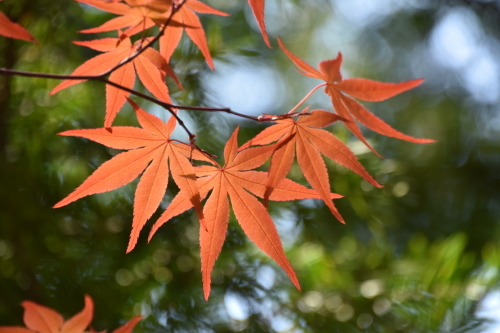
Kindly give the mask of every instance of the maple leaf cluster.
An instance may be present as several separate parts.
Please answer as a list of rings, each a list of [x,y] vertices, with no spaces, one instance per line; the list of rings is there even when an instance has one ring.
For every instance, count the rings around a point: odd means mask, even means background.
[[[286,272],[295,286],[300,289],[298,279],[285,253],[276,228],[267,209],[269,201],[284,201],[306,199],[321,199],[340,222],[345,222],[332,201],[343,196],[331,192],[329,176],[322,155],[348,168],[376,187],[382,187],[365,169],[346,145],[325,128],[338,121],[342,123],[376,154],[380,156],[366,140],[356,122],[382,135],[417,143],[429,143],[435,140],[414,138],[398,131],[376,116],[353,98],[373,102],[380,102],[422,84],[422,79],[398,83],[386,83],[360,78],[343,79],[340,69],[342,62],[341,52],[335,59],[322,61],[317,70],[290,52],[278,37],[278,45],[303,75],[325,81],[310,92],[298,105],[287,113],[279,116],[265,115],[258,119],[275,122],[240,147],[237,140],[238,128],[232,133],[224,148],[224,163],[220,163],[211,155],[200,150],[193,142],[185,143],[172,139],[171,135],[179,120],[174,106],[169,109],[173,115],[165,122],[142,109],[129,98],[137,76],[146,89],[161,102],[172,103],[164,77],[170,76],[182,90],[182,86],[168,63],[184,31],[200,50],[210,68],[214,69],[203,28],[196,13],[227,15],[197,0],[126,0],[122,1],[98,0],[75,0],[119,16],[97,27],[80,31],[84,33],[117,32],[117,37],[75,42],[103,53],[85,62],[72,73],[72,79],[65,80],[52,90],[51,94],[96,76],[110,75],[106,87],[106,114],[103,128],[68,130],[59,135],[83,137],[111,148],[129,150],[115,156],[103,164],[77,188],[53,207],[59,208],[88,195],[114,190],[129,183],[142,174],[135,193],[132,226],[127,252],[132,251],[136,245],[141,231],[158,208],[165,194],[171,175],[180,190],[150,230],[149,240],[160,227],[174,217],[194,207],[200,223],[200,244],[202,279],[205,299],[209,298],[212,270],[225,240],[231,207],[244,233]],[[332,101],[332,110],[294,111],[320,86]],[[112,126],[113,121],[127,99],[135,111],[140,127]],[[249,0],[266,44],[271,45],[264,24],[264,0]],[[312,190],[287,178],[295,159]],[[154,37],[143,36],[132,43],[131,37],[159,25],[160,33]],[[5,25],[0,34],[19,37],[19,28]],[[269,171],[254,171],[270,159]],[[159,40],[159,51],[152,47]]]
[[[225,145],[223,165],[187,143],[178,142],[170,138],[177,121],[172,117],[165,123],[157,117],[146,112],[130,100],[142,128],[115,126],[110,128],[86,129],[65,131],[59,135],[83,137],[116,149],[131,149],[115,156],[101,166],[73,192],[53,207],[61,207],[87,195],[113,190],[129,183],[144,171],[135,194],[133,223],[127,253],[135,247],[141,230],[158,207],[166,190],[170,171],[180,190],[154,225],[149,235],[149,240],[162,225],[174,217],[194,207],[200,222],[200,243],[202,278],[205,298],[209,298],[212,268],[221,251],[227,230],[230,206],[243,230],[252,241],[282,267],[296,287],[300,289],[296,275],[284,252],[277,230],[266,208],[268,201],[282,201],[306,199],[322,199],[336,218],[343,223],[344,221],[331,199],[342,198],[339,194],[331,193],[328,174],[321,154],[352,170],[376,187],[382,187],[364,168],[346,145],[331,133],[322,129],[339,120],[348,123],[343,116],[324,110],[315,110],[301,114],[298,118],[277,117],[276,124],[267,128],[239,148],[237,141],[238,127]],[[305,177],[313,190],[286,178],[292,166],[295,155]],[[384,86],[384,94],[391,94],[385,83],[363,80],[364,88],[368,90],[366,82],[373,82],[372,90],[378,89],[378,85]],[[271,162],[268,172],[254,171],[270,158]],[[391,85],[397,92],[413,84],[404,83]],[[192,160],[205,161],[208,165],[192,166]],[[429,143],[433,140],[409,138]],[[393,129],[394,136],[400,133]],[[259,201],[256,197],[263,198],[264,202]]]
[[[161,101],[171,103],[168,87],[165,83],[165,77],[168,73],[182,90],[182,87],[168,63],[175,49],[179,43],[184,30],[201,51],[210,67],[214,68],[203,28],[195,12],[226,16],[227,14],[212,8],[198,0],[187,0],[174,7],[175,2],[162,0],[131,0],[110,2],[101,0],[75,0],[80,2],[120,16],[114,18],[98,27],[80,31],[84,33],[95,33],[111,31],[118,31],[118,38],[108,38],[84,42],[75,42],[75,44],[91,48],[104,53],[97,56],[85,62],[71,74],[75,76],[87,76],[100,75],[110,72],[109,80],[131,90],[134,86],[136,74],[149,92]],[[124,104],[130,93],[114,86],[106,85],[106,110],[105,127],[109,128],[117,114]],[[163,26],[163,32],[159,38],[160,46],[160,52],[147,46],[153,38],[142,38],[132,44],[130,37],[156,25]],[[51,95],[82,81],[66,80],[54,88]]]
[[[61,314],[52,309],[31,301],[25,301],[21,303],[25,311],[23,318],[26,327],[16,326],[0,326],[0,333],[97,333],[93,328],[89,328],[93,315],[94,306],[91,296],[85,295],[84,301],[85,305],[82,311],[65,321]],[[136,316],[126,323],[113,331],[112,333],[131,333],[136,325],[142,318],[142,316]]]

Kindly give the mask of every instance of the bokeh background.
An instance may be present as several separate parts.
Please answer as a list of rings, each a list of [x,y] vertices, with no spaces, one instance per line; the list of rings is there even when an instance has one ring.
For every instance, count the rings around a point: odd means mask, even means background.
[[[118,152],[83,139],[60,137],[55,134],[68,129],[102,127],[104,115],[104,86],[98,83],[83,83],[49,97],[48,92],[58,83],[53,80],[0,76],[0,325],[22,325],[22,301],[28,299],[54,308],[68,318],[83,307],[83,294],[91,294],[96,306],[93,328],[112,330],[138,313],[145,316],[135,332],[498,332],[500,313],[500,139],[500,2],[481,0],[266,0],[266,21],[274,49],[266,48],[246,1],[206,0],[209,5],[232,14],[228,18],[201,14],[215,62],[215,73],[209,70],[196,47],[185,37],[171,62],[186,90],[180,91],[168,81],[177,104],[228,107],[250,115],[287,113],[318,81],[300,75],[275,43],[278,34],[290,50],[314,66],[343,52],[345,61],[342,70],[345,77],[362,77],[395,82],[424,77],[424,85],[382,103],[364,103],[369,109],[396,128],[411,135],[436,139],[436,144],[417,145],[365,131],[367,138],[385,159],[371,153],[339,123],[329,129],[350,146],[363,164],[385,187],[378,190],[345,168],[327,161],[333,190],[346,197],[335,202],[347,222],[344,226],[334,219],[321,201],[311,200],[272,204],[271,211],[289,257],[299,277],[303,292],[296,291],[280,268],[248,241],[232,216],[225,246],[214,270],[212,295],[207,303],[202,297],[197,219],[190,211],[165,224],[147,245],[147,227],[133,253],[124,254],[132,219],[132,203],[136,182],[113,192],[89,196],[56,211],[50,207],[78,186],[95,168]],[[84,35],[76,31],[99,25],[114,16],[73,1],[7,0],[0,3],[0,10],[29,29],[40,44],[0,38],[0,67],[40,72],[66,74],[97,53],[73,44],[69,41],[102,38],[108,34]],[[181,112],[191,129],[197,133],[199,146],[220,157],[223,145],[237,124],[241,125],[240,144],[266,126],[219,113]],[[332,110],[327,97],[319,90],[305,105]],[[114,124],[138,126],[133,113],[127,106]],[[172,181],[161,207],[152,220],[159,216],[177,191]],[[169,113],[140,100],[142,107],[166,120]],[[294,167],[289,178],[306,183],[299,169]],[[182,140],[186,136],[179,130],[175,135]]]

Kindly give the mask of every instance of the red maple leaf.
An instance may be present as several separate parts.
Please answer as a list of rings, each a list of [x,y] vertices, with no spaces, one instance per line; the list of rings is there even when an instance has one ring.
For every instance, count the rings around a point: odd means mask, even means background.
[[[88,195],[114,190],[129,183],[145,170],[136,190],[134,202],[134,217],[127,252],[131,251],[135,246],[140,232],[146,222],[156,210],[160,203],[167,187],[170,172],[180,189],[185,191],[190,195],[188,199],[195,208],[202,225],[204,221],[199,192],[196,183],[195,173],[188,158],[210,161],[205,155],[198,151],[191,149],[190,145],[170,139],[171,134],[175,127],[176,121],[172,116],[165,124],[159,118],[144,111],[136,104],[129,100],[136,112],[137,118],[142,128],[119,126],[111,127],[110,130],[103,128],[93,129],[71,130],[60,133],[58,135],[83,137],[115,149],[130,149],[130,151],[122,152],[103,164],[76,189],[65,198],[56,204],[53,208],[59,208]]]
[[[275,187],[290,171],[295,155],[306,179],[317,192],[334,215],[339,221],[345,222],[334,206],[330,196],[330,184],[327,170],[320,153],[357,173],[373,185],[377,187],[382,187],[364,168],[347,146],[330,132],[319,129],[328,126],[341,118],[335,114],[322,110],[314,110],[309,114],[303,115],[297,119],[289,118],[276,120],[276,124],[265,129],[252,139],[240,147],[240,150],[256,145],[266,145],[278,141],[277,147],[272,156],[265,196],[265,203]]]
[[[168,88],[165,82],[165,75],[169,74],[182,89],[182,87],[175,74],[167,63],[155,49],[151,48],[147,48],[131,61],[111,73],[109,77],[109,80],[122,86],[132,89],[134,86],[136,74],[147,89],[156,97],[162,101],[170,103],[171,101]],[[138,41],[132,46],[130,39],[126,38],[122,41],[117,38],[106,38],[92,41],[74,42],[75,44],[88,47],[104,53],[88,60],[78,67],[71,75],[77,76],[98,75],[105,73],[133,55],[145,44],[147,44],[148,39]],[[104,127],[110,127],[117,114],[125,102],[130,93],[110,85],[106,85],[106,114]],[[52,90],[50,94],[54,94],[63,89],[84,81],[85,80],[65,80]]]
[[[200,20],[195,13],[213,14],[223,16],[228,16],[229,14],[217,10],[197,0],[186,0],[177,12],[173,15],[173,19],[181,25],[169,25],[165,31],[164,35],[160,37],[160,52],[165,59],[169,61],[175,49],[179,45],[183,29],[189,37],[200,50],[205,58],[210,68],[213,70],[214,68],[213,62],[209,50],[205,33]]]
[[[24,28],[20,25],[11,21],[4,13],[0,12],[0,35],[6,37],[23,40],[37,43],[36,39]]]
[[[262,34],[263,38],[265,42],[268,47],[271,47],[265,25],[264,16],[265,0],[248,0],[250,6],[256,19]]]
[[[297,277],[284,252],[279,236],[270,216],[263,204],[255,198],[252,194],[262,198],[266,190],[267,172],[250,171],[261,166],[274,151],[275,146],[249,148],[237,154],[237,137],[238,129],[236,129],[228,141],[224,151],[225,165],[221,166],[217,162],[213,161],[214,166],[201,166],[195,167],[196,173],[199,178],[198,183],[202,200],[212,191],[203,208],[207,228],[200,227],[201,266],[204,295],[207,300],[210,293],[211,273],[215,262],[222,248],[226,234],[229,217],[229,207],[232,205],[235,216],[243,230],[256,245],[278,263],[286,272],[295,286],[300,289]],[[285,178],[278,182],[268,199],[278,201],[284,201],[311,198],[320,198],[316,192]],[[193,207],[189,200],[190,194],[181,190],[173,200],[162,215],[154,225],[149,236],[149,240],[161,226],[173,217],[180,214]],[[330,198],[340,198],[340,195],[331,193]]]
[[[375,102],[382,101],[420,85],[424,79],[419,79],[398,83],[390,83],[380,82],[362,78],[343,79],[340,72],[340,68],[342,61],[342,53],[338,54],[337,58],[320,62],[318,71],[308,64],[290,52],[278,37],[278,42],[281,48],[293,62],[300,73],[306,76],[326,81],[325,87],[325,91],[330,97],[335,111],[342,117],[348,120],[345,124],[351,131],[375,153],[380,156],[367,142],[354,120],[355,119],[371,130],[383,135],[407,141],[418,143],[430,143],[436,141],[431,139],[423,139],[415,138],[400,132],[393,128],[368,110],[355,100],[347,95],[366,101]]]
[[[84,309],[69,319],[65,321],[59,313],[52,309],[38,304],[31,301],[25,301],[21,303],[25,310],[23,319],[26,327],[14,326],[0,326],[0,333],[86,333],[92,319],[94,305],[91,297],[85,294],[85,302]],[[136,324],[142,319],[142,316],[136,316],[127,323],[113,331],[113,333],[131,333]],[[92,328],[90,332],[95,332]]]

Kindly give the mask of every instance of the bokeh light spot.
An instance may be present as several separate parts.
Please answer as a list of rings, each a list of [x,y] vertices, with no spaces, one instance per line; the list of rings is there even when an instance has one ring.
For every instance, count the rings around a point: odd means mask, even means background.
[[[133,282],[134,278],[133,274],[128,270],[126,269],[119,269],[115,274],[115,279],[118,284],[122,286],[127,286],[131,284]]]

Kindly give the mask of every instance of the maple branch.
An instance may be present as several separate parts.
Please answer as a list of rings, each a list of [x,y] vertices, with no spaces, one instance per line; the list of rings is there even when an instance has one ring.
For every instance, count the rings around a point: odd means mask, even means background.
[[[197,107],[183,106],[173,105],[174,108],[182,109],[187,110],[204,111],[211,112],[223,112],[237,116],[243,118],[251,120],[258,122],[273,122],[279,120],[305,115],[309,115],[309,113],[301,112],[292,112],[293,110],[285,114],[279,115],[274,115],[266,116],[262,115],[255,117],[244,114],[234,111],[229,108],[215,108]]]
[[[161,37],[170,23],[175,13],[179,11],[187,0],[181,0],[172,2],[171,12],[158,34],[145,45],[138,48],[134,54],[126,58],[117,65],[98,75],[86,76],[62,75],[20,71],[4,68],[0,68],[0,73],[7,76],[14,75],[28,77],[34,77],[51,79],[72,80],[80,80],[97,81],[105,83],[132,94],[147,100],[162,107],[171,113],[175,117],[179,124],[187,133],[191,142],[194,142],[195,135],[188,130],[184,123],[179,117],[173,109],[178,109],[211,112],[223,112],[258,122],[273,121],[277,119],[276,117],[267,117],[263,116],[255,117],[247,115],[234,111],[229,108],[213,108],[189,106],[176,105],[164,102],[139,92],[106,79],[106,77],[118,69],[134,60],[148,48],[153,46]],[[295,116],[287,116],[283,115],[279,118],[286,118]],[[291,110],[289,113],[293,113]]]
[[[212,108],[188,106],[183,106],[173,105],[173,107],[180,109],[197,111],[216,112],[223,112],[237,116],[243,118],[259,122],[264,121],[259,118],[260,117],[255,117],[244,114],[234,111],[229,108]]]
[[[4,68],[0,68],[0,74],[8,76],[13,75],[17,76],[30,77],[51,79],[74,80],[81,80],[96,81],[108,84],[122,90],[142,98],[160,106],[164,108],[172,114],[176,119],[181,127],[183,127],[190,137],[195,136],[187,128],[183,122],[173,110],[173,108],[177,108],[177,106],[169,103],[163,102],[155,98],[116,83],[105,78],[101,76],[77,76],[67,75],[51,74],[35,72],[28,72],[8,69]]]
[[[186,132],[191,140],[194,139],[195,135],[189,131],[185,124],[173,110],[176,109],[211,112],[223,112],[254,121],[259,122],[276,121],[274,120],[294,117],[300,115],[304,115],[301,113],[290,113],[278,116],[269,116],[271,117],[261,116],[255,117],[247,115],[234,111],[229,108],[213,108],[190,106],[177,105],[165,102],[130,88],[121,85],[109,80],[101,75],[97,76],[80,76],[68,75],[52,74],[36,72],[30,72],[15,70],[4,68],[0,68],[0,74],[7,76],[16,76],[66,80],[79,80],[96,81],[108,84],[122,90],[149,101],[160,106],[170,112],[175,117],[179,124]]]
[[[184,107],[180,106],[180,107],[169,103],[163,102],[159,100],[132,89],[120,85],[100,76],[77,76],[65,75],[51,74],[32,72],[27,72],[0,68],[0,73],[6,76],[13,75],[27,77],[31,77],[53,79],[87,80],[103,82],[103,83],[108,84],[142,98],[158,105],[170,112],[177,122],[184,130],[187,134],[191,145],[199,151],[209,157],[214,157],[214,155],[208,153],[196,145],[195,141],[196,135],[190,131],[182,120],[172,108],[179,108],[183,109]]]

